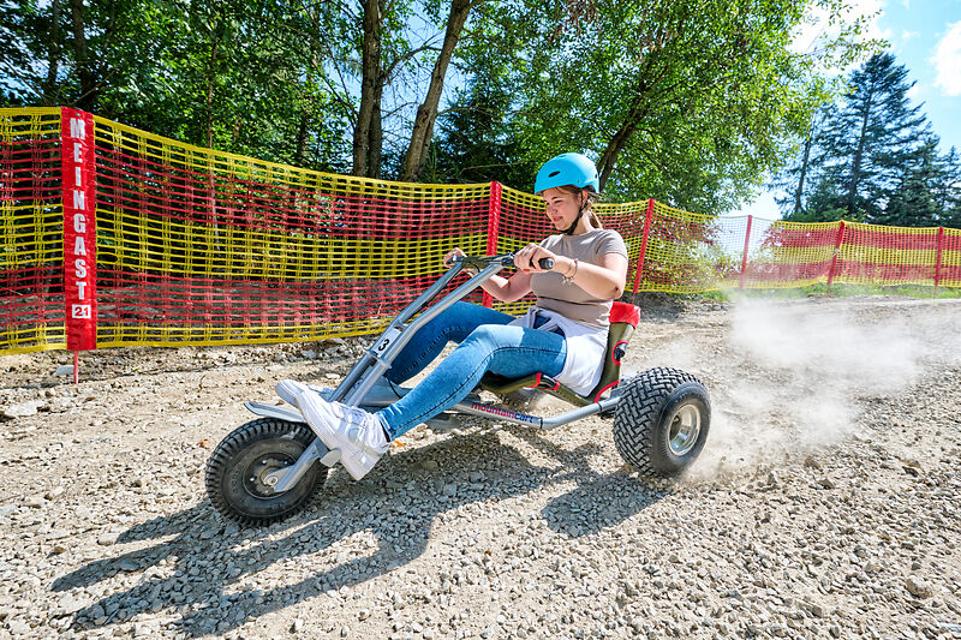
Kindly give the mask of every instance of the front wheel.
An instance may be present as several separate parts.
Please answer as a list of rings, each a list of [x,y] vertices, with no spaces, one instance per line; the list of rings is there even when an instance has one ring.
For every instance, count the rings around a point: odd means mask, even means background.
[[[316,437],[307,425],[273,418],[261,418],[242,425],[229,434],[214,450],[207,464],[205,483],[208,496],[215,509],[223,515],[243,525],[265,525],[288,517],[305,508],[317,488],[325,482],[329,468],[319,463],[312,464],[294,487],[285,492],[277,493],[265,481],[268,474],[293,464]]]
[[[683,371],[670,368],[652,368],[619,384],[621,398],[615,409],[613,432],[615,444],[621,457],[644,476],[652,478],[668,478],[677,476],[692,464],[704,447],[710,424],[710,399],[706,388],[696,377]]]

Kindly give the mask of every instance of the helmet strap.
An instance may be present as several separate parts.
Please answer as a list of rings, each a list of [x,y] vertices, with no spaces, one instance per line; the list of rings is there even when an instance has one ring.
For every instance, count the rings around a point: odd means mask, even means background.
[[[564,232],[565,235],[573,235],[576,227],[579,222],[583,216],[587,208],[589,202],[589,198],[584,198],[582,193],[578,195],[583,199],[579,209],[578,215],[574,219],[571,224]]]

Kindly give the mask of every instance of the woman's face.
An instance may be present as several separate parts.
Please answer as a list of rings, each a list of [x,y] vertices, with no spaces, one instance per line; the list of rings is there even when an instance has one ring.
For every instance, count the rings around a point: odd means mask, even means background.
[[[549,188],[541,194],[547,205],[546,213],[557,230],[563,231],[570,227],[579,214],[581,193],[570,193],[559,188]]]

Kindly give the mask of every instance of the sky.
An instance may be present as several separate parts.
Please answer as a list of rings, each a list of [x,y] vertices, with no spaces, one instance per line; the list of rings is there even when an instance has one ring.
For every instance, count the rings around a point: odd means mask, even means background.
[[[871,16],[864,35],[886,39],[898,63],[909,70],[908,80],[916,83],[908,95],[916,105],[923,103],[922,109],[930,122],[934,133],[940,137],[942,152],[946,153],[953,145],[961,152],[961,0],[854,0],[849,3],[854,15]],[[756,199],[729,215],[754,215],[760,218],[775,219],[780,217],[773,193],[764,190]],[[796,46],[804,51],[812,41],[811,32],[797,34]]]

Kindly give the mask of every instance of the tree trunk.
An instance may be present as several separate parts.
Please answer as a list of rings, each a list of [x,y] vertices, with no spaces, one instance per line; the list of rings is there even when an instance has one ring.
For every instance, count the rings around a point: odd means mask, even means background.
[[[380,76],[376,84],[375,97],[368,142],[367,177],[380,178],[383,140],[381,108],[381,101],[385,78]]]
[[[97,93],[96,81],[93,74],[86,43],[84,29],[83,0],[71,0],[72,17],[74,41],[74,49],[80,84],[79,96],[76,102],[77,108],[88,111],[92,111],[96,101]]]
[[[602,154],[598,164],[599,180],[599,189],[603,191],[616,163],[617,157],[627,144],[630,138],[635,132],[638,126],[648,114],[650,107],[648,103],[649,96],[659,87],[666,74],[666,67],[655,72],[654,59],[649,53],[645,58],[643,66],[640,72],[634,92],[634,96],[627,114]],[[658,35],[649,39],[652,47],[662,48],[666,41],[666,36]],[[662,97],[667,94],[658,94]]]
[[[363,26],[361,102],[353,139],[353,161],[352,174],[359,176],[370,176],[371,138],[372,126],[375,116],[379,121],[380,115],[379,104],[382,84],[381,73],[381,43],[384,8],[381,0],[362,0],[364,12]],[[376,129],[380,128],[379,122]]]
[[[864,113],[862,120],[860,133],[851,173],[851,182],[849,186],[847,197],[847,213],[850,218],[855,219],[856,208],[857,189],[861,178],[860,174],[862,162],[866,144],[866,133],[873,97],[873,93],[869,90],[865,103]]]
[[[618,156],[636,130],[638,125],[646,115],[647,107],[641,105],[647,84],[642,81],[639,86],[637,95],[627,115],[619,128],[610,141],[602,154],[598,165],[600,190],[603,191],[616,162]]]
[[[213,147],[213,105],[215,88],[216,72],[216,67],[219,50],[219,46],[222,36],[222,20],[218,19],[217,24],[213,32],[213,39],[210,56],[208,61],[206,95],[205,107],[206,107],[206,145],[209,149]]]
[[[306,150],[306,146],[308,135],[309,118],[305,109],[301,114],[301,116],[295,140],[295,154],[293,160],[293,165],[298,167],[303,166],[303,161]]]
[[[59,101],[57,86],[57,78],[59,71],[59,64],[61,52],[60,33],[60,0],[52,0],[51,7],[52,18],[48,49],[48,66],[47,77],[43,89],[43,105],[48,106],[55,106]]]
[[[796,216],[802,212],[802,200],[808,167],[810,160],[810,154],[814,133],[814,126],[812,122],[805,140],[802,161],[797,188],[795,192],[795,199],[793,215]]]
[[[418,179],[422,171],[432,137],[432,133],[438,111],[438,107],[443,88],[445,76],[453,53],[471,8],[471,0],[453,0],[451,6],[446,28],[444,41],[433,70],[429,87],[424,101],[418,108],[410,142],[401,171],[401,179],[410,181]]]
[[[308,92],[308,88],[313,86],[313,79],[318,66],[318,39],[320,35],[320,11],[319,6],[315,5],[307,9],[311,22],[311,29],[309,41],[309,53],[307,67],[304,74],[306,80],[303,93],[303,106],[295,139],[295,154],[293,160],[294,166],[303,166],[309,134],[310,112],[308,105],[313,104],[314,96]]]

